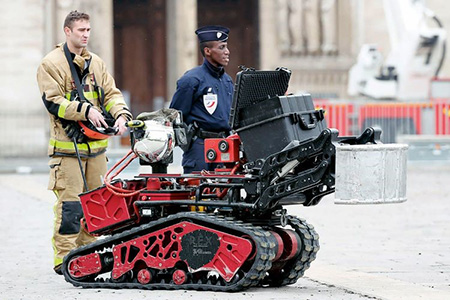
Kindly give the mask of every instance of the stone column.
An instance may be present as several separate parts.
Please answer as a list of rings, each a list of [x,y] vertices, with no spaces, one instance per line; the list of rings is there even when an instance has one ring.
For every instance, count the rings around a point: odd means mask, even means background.
[[[319,18],[319,9],[320,9],[318,0],[305,0],[303,7],[303,15],[305,20],[304,25],[305,23],[305,38],[306,50],[309,55],[320,55],[320,42],[321,26]]]
[[[322,39],[323,37],[321,48],[321,53],[327,55],[331,55],[337,52],[337,30],[336,26],[337,22],[337,7],[336,0],[322,0],[320,9],[321,13],[322,33]]]
[[[279,2],[268,0],[259,0],[259,25],[260,47],[260,69],[272,69],[280,60],[281,52],[279,49],[281,42],[279,39],[279,30],[286,30],[287,23],[277,24],[280,20],[276,18],[277,14],[275,12],[279,11]]]
[[[167,84],[168,106],[176,89],[176,81],[188,70],[198,65],[197,61],[198,49],[198,44],[195,32],[197,28],[197,0],[185,0],[181,1],[175,0],[168,0],[166,13],[167,19],[167,53],[168,61]]]

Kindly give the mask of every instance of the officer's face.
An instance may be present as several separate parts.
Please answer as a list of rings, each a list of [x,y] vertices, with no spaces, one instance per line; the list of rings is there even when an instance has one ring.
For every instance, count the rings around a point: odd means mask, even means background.
[[[86,20],[80,19],[82,20],[74,21],[72,24],[72,28],[65,27],[66,39],[69,45],[70,47],[70,45],[77,49],[84,48],[87,46],[90,34],[90,22]]]
[[[205,56],[208,60],[211,63],[217,67],[222,66],[227,66],[229,62],[230,51],[229,50],[227,46],[227,42],[224,42],[212,41],[210,45],[210,47],[205,47]]]

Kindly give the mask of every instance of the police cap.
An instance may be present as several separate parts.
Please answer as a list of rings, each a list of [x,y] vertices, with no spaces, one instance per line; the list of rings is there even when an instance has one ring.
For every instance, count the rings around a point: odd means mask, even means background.
[[[221,26],[215,25],[207,25],[209,26],[204,26],[196,30],[195,32],[197,35],[200,43],[208,41],[218,41],[223,42],[227,41],[228,38],[229,28]]]

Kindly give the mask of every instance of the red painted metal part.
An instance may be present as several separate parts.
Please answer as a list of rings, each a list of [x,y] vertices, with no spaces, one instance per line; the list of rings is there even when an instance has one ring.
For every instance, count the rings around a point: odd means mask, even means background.
[[[152,280],[152,276],[151,272],[147,269],[142,269],[138,272],[137,277],[137,279],[139,283],[143,284],[147,284]]]
[[[68,269],[70,275],[75,278],[80,278],[91,275],[95,274],[101,271],[101,264],[100,255],[97,253],[93,253],[91,254],[74,258],[69,262]]]
[[[214,257],[209,262],[197,269],[193,269],[189,266],[189,271],[194,272],[204,270],[215,270],[228,282],[232,279],[235,274],[248,258],[253,249],[252,243],[247,239],[188,222],[184,221],[143,236],[142,236],[118,245],[113,248],[114,266],[112,273],[112,277],[116,279],[134,268],[137,262],[144,263],[148,268],[161,269],[166,269],[173,268],[180,259],[179,255],[182,249],[181,240],[184,235],[197,230],[203,230],[216,233],[220,241],[219,247]]]
[[[287,229],[278,229],[277,232],[280,236],[283,241],[283,252],[279,259],[279,261],[286,261],[291,259],[295,257],[300,253],[301,247],[301,241],[299,236],[294,231]]]
[[[143,201],[164,201],[179,200],[183,200],[190,199],[191,193],[190,191],[186,191],[182,190],[181,191],[173,190],[167,191],[161,190],[157,190],[159,191],[142,191],[140,194],[140,199]]]
[[[187,275],[185,271],[181,270],[175,270],[172,276],[173,281],[176,285],[180,285],[184,284],[187,280]]]
[[[277,261],[281,256],[283,254],[284,246],[283,240],[280,235],[276,232],[274,231],[270,231],[271,234],[275,237],[277,244],[278,249],[276,255],[273,260],[273,262]]]
[[[233,135],[227,138],[213,138],[205,139],[204,143],[205,155],[205,161],[209,162],[220,163],[233,163],[239,161],[239,151],[240,139],[238,135]],[[206,154],[208,150],[213,150],[216,154],[215,159],[209,159]],[[221,149],[220,144],[227,145],[226,147]]]
[[[105,185],[94,190],[80,195],[80,199],[84,214],[87,227],[90,232],[97,232],[114,225],[132,220],[134,216],[134,208],[131,204],[138,199],[138,196],[126,197],[116,195],[109,190]],[[139,189],[143,187],[143,183],[135,180],[126,181],[128,189],[133,190]],[[112,184],[117,187],[123,187],[123,182],[118,181]]]
[[[156,190],[160,190],[161,188],[161,180],[158,178],[148,178],[147,183],[147,190],[151,190],[155,191]]]

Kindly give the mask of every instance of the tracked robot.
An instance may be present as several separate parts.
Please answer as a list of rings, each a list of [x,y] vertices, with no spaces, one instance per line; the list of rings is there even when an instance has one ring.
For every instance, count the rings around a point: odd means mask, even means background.
[[[283,286],[295,283],[309,267],[319,249],[319,237],[313,227],[301,218],[287,214],[286,205],[314,206],[318,204],[322,197],[335,191],[335,162],[337,145],[378,145],[381,132],[373,128],[366,129],[360,136],[340,137],[337,130],[327,128],[323,109],[315,109],[310,95],[285,95],[291,72],[286,69],[280,68],[273,71],[242,70],[237,77],[230,120],[232,134],[225,138],[205,139],[205,160],[221,165],[213,172],[201,172],[190,174],[167,174],[174,146],[188,147],[191,133],[177,110],[165,109],[151,113],[143,113],[130,123],[132,150],[107,173],[104,186],[80,195],[84,214],[83,224],[91,234],[102,236],[96,242],[72,251],[65,257],[62,270],[66,280],[76,286],[92,288],[185,289],[234,292],[257,286]],[[118,175],[136,157],[142,165],[150,165],[153,172],[137,174],[133,179],[121,179]]]

